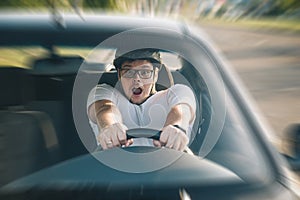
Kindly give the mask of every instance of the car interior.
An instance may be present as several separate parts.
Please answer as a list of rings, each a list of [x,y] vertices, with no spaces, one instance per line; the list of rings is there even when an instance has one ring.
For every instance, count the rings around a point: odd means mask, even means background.
[[[0,67],[0,85],[2,94],[0,115],[1,125],[1,146],[6,151],[1,151],[0,159],[2,163],[0,169],[1,179],[0,186],[18,178],[59,162],[65,160],[93,151],[97,147],[95,137],[88,123],[87,115],[81,113],[86,113],[86,104],[88,93],[96,85],[91,81],[91,76],[101,77],[98,83],[107,83],[115,86],[117,79],[117,72],[113,69],[105,71],[95,70],[95,65],[87,62],[80,56],[63,56],[52,54],[31,61],[31,69],[19,68],[15,66]],[[183,62],[182,69],[171,71],[164,65],[160,71],[157,86],[158,91],[164,89],[174,84],[179,83],[186,84],[192,88],[197,99],[198,108],[193,133],[193,137],[198,136],[190,145],[192,151],[197,152],[201,143],[201,138],[205,137],[205,134],[201,134],[208,125],[210,118],[210,106],[202,106],[203,103],[208,104],[210,100],[203,81],[199,79],[194,79],[198,72],[192,71],[189,62]],[[81,92],[76,96],[82,98],[76,102],[82,105],[77,110],[81,116],[80,120],[84,122],[85,126],[77,127],[74,123],[74,119],[75,115],[72,110],[72,99],[73,87],[76,81],[79,83],[85,82],[81,89],[79,84],[77,91]],[[85,136],[82,138],[78,132],[84,132]]]

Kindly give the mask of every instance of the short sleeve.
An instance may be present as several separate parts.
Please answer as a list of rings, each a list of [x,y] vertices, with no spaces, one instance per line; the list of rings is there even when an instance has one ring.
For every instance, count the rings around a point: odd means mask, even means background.
[[[100,84],[95,87],[90,91],[87,102],[87,109],[88,109],[90,105],[97,101],[102,100],[109,100],[113,102],[115,105],[117,102],[117,94],[118,96],[116,89],[107,84]]]
[[[176,84],[168,89],[168,103],[170,106],[171,107],[175,106],[175,105],[183,103],[189,105],[190,107],[193,111],[195,114],[196,108],[196,103],[194,94],[192,90],[188,86],[180,84]]]

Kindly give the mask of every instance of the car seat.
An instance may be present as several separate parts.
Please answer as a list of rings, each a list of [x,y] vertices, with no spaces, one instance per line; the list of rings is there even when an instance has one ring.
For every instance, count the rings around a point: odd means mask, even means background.
[[[74,123],[72,111],[72,96],[73,86],[78,70],[83,62],[83,58],[79,56],[63,56],[54,55],[47,57],[38,59],[33,61],[32,66],[31,76],[34,82],[35,98],[29,105],[31,109],[46,112],[50,117],[53,122],[57,135],[58,140],[62,153],[62,158],[67,159],[87,153],[77,133]]]
[[[1,186],[11,181],[26,175],[53,164],[59,160],[59,149],[55,131],[52,123],[49,117],[46,113],[38,111],[34,111],[27,109],[26,105],[34,96],[30,78],[28,75],[28,70],[15,67],[0,67],[0,90],[1,94],[0,103],[0,163],[0,186]]]
[[[183,67],[180,70],[180,74],[181,74],[186,78],[189,83],[191,88],[193,88],[197,103],[198,106],[197,111],[196,119],[193,128],[193,134],[195,134],[191,137],[194,138],[190,143],[189,145],[190,149],[195,153],[193,154],[198,154],[202,145],[211,120],[212,113],[211,100],[209,92],[206,83],[205,83],[203,78],[201,78],[201,74],[187,61],[183,59],[182,60]]]

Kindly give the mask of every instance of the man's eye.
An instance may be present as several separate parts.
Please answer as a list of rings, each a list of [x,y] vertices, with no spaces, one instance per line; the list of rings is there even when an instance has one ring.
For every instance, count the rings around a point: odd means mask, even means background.
[[[148,70],[141,70],[140,73],[142,76],[146,76],[150,74],[148,73],[152,73]]]
[[[135,74],[135,71],[133,70],[129,70],[125,71],[125,73],[127,76],[131,76]]]

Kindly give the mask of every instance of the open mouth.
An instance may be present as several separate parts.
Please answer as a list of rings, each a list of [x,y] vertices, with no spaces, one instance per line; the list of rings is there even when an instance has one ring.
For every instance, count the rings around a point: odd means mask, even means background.
[[[139,88],[133,88],[132,91],[134,95],[140,95],[142,92],[143,91],[141,87],[137,87]]]

